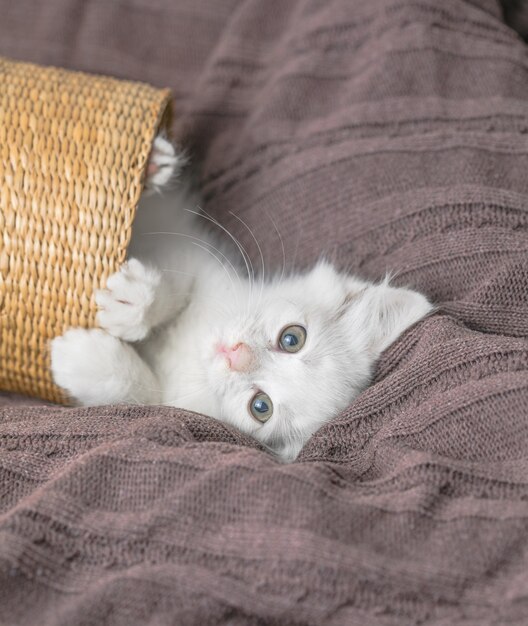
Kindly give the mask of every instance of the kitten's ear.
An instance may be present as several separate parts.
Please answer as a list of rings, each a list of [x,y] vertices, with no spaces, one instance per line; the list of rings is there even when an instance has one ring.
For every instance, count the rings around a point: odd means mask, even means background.
[[[339,275],[334,266],[329,262],[323,258],[322,258],[308,271],[306,275],[316,289],[318,287],[323,287],[336,280]]]
[[[433,307],[423,295],[410,289],[390,287],[386,281],[381,284],[367,287],[352,303],[352,323],[356,323],[366,331],[368,347],[372,352],[379,354],[394,342],[403,332],[432,311]]]
[[[305,274],[304,279],[304,287],[307,292],[315,295],[320,306],[331,309],[336,307],[346,292],[345,277],[337,271],[332,264],[323,259],[318,262],[314,267]]]

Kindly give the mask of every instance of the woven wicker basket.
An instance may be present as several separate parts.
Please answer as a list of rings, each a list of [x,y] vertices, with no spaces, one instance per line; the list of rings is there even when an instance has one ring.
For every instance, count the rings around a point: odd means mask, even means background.
[[[9,61],[0,57],[0,388],[63,403],[67,400],[52,381],[49,366],[49,340],[71,326],[94,327],[96,310],[93,293],[124,260],[153,138],[160,127],[169,123],[170,93],[143,84]]]

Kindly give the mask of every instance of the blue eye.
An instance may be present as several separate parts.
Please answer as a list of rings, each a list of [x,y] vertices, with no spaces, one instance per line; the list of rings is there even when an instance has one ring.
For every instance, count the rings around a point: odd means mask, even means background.
[[[259,421],[264,423],[270,418],[273,413],[273,404],[268,395],[263,392],[258,392],[252,398],[249,405],[249,410],[252,416]]]
[[[283,329],[280,334],[278,344],[280,349],[286,352],[293,353],[298,352],[305,344],[307,334],[305,328],[299,325],[290,325]]]
[[[287,334],[282,336],[282,343],[286,348],[286,346],[290,347],[295,346],[299,343],[299,338],[292,334]]]
[[[253,408],[259,413],[265,413],[269,411],[269,407],[267,403],[265,401],[261,399],[256,399],[253,404]]]

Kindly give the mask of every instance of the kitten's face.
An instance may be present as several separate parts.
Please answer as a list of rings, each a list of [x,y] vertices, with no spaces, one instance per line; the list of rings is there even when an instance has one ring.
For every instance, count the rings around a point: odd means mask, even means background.
[[[284,460],[293,460],[309,437],[323,424],[338,414],[367,385],[375,362],[380,352],[406,328],[428,312],[429,305],[423,296],[406,290],[394,289],[384,285],[375,286],[338,274],[329,264],[321,263],[311,273],[266,285],[261,292],[257,286],[251,294],[247,285],[238,294],[232,311],[220,318],[207,339],[204,362],[209,386],[214,396],[215,416],[249,434],[273,450]],[[388,293],[391,297],[390,306],[394,308],[396,294],[400,295],[397,307],[404,309],[404,315],[388,315],[382,302]]]

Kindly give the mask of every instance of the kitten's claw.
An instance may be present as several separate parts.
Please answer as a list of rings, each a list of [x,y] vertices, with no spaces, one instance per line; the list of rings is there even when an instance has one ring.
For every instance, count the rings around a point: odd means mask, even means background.
[[[107,281],[106,289],[96,291],[95,300],[100,310],[97,315],[97,323],[111,335],[127,341],[138,341],[145,338],[155,323],[153,311],[155,305],[156,293],[161,281],[161,274],[156,270],[145,267],[141,262],[135,259],[130,259],[120,270],[109,277]]]
[[[185,157],[181,154],[177,154],[173,145],[167,140],[161,136],[157,136],[154,141],[147,168],[147,177],[146,184],[149,189],[160,189],[169,183],[171,179],[176,178],[185,162]]]

